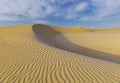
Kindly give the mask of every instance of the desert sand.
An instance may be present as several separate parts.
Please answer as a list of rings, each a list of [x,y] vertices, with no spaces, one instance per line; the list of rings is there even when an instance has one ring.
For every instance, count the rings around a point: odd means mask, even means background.
[[[120,81],[120,65],[119,63],[120,61],[118,49],[120,46],[117,39],[118,38],[120,33],[113,32],[106,30],[110,33],[105,33],[105,31],[90,30],[82,27],[64,28],[45,25],[39,24],[35,24],[37,25],[25,25],[17,26],[1,27],[0,30],[0,83],[119,83]],[[109,44],[112,49],[106,48]],[[105,43],[109,41],[109,43]],[[103,40],[106,39],[107,37],[107,40]]]

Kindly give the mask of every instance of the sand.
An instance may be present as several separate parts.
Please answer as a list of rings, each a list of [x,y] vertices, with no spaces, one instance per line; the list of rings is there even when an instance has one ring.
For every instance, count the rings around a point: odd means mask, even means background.
[[[61,34],[63,35],[70,41],[78,45],[82,46],[96,50],[97,50],[113,54],[120,55],[120,49],[119,51],[120,47],[120,34],[119,32],[113,33],[115,32],[111,33],[113,32],[110,33],[102,32],[89,32],[85,33],[71,34]],[[57,38],[60,37],[60,33],[57,37]]]
[[[32,28],[32,25],[24,25],[20,26],[16,26],[4,27],[0,28],[0,83],[119,83],[120,81],[120,64],[119,64],[115,62],[104,60],[97,58],[88,56],[78,53],[73,52],[73,48],[71,51],[65,46],[60,44],[60,41],[62,44],[64,40],[56,40],[56,36],[61,33],[65,34],[67,33],[71,34],[76,33],[74,34],[82,33],[80,34],[88,33],[90,30],[82,28],[76,28],[66,29],[48,26],[46,25],[34,25]],[[77,42],[73,41],[71,41],[77,44],[79,44]],[[66,36],[65,37],[72,39],[70,37]],[[83,38],[82,41],[84,41]]]

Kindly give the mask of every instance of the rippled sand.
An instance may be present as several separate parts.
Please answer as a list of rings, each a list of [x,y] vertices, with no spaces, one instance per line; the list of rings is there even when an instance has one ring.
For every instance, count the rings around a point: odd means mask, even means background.
[[[61,33],[66,34],[80,33],[83,34],[88,33],[91,31],[90,30],[83,28],[79,28],[63,29],[55,27],[51,27],[46,25],[34,25],[32,28],[32,25],[25,25],[21,26],[17,26],[5,27],[0,28],[0,83],[119,83],[120,81],[120,64],[116,63],[119,62],[116,58],[113,58],[116,60],[112,61],[108,60],[97,57],[92,56],[88,56],[89,53],[90,52],[91,54],[95,52],[88,51],[84,50],[84,53],[82,50],[82,54],[80,54],[81,52],[79,49],[77,53],[76,49],[72,49],[72,47],[75,48],[75,47],[78,49],[75,44],[79,44],[77,46],[79,46],[82,44],[75,42],[77,41],[70,39],[73,37],[69,37],[66,35],[64,35],[64,38],[67,38],[65,41],[64,39],[58,40],[61,39],[56,36]],[[67,39],[69,39],[70,43],[67,40],[68,46],[66,46],[66,41]],[[108,55],[108,58],[115,55]],[[86,51],[88,54],[84,55]],[[71,44],[71,40],[72,42],[74,44]],[[82,41],[84,42],[83,38]],[[80,39],[79,36],[78,39]],[[117,62],[113,62],[116,61],[117,60]]]

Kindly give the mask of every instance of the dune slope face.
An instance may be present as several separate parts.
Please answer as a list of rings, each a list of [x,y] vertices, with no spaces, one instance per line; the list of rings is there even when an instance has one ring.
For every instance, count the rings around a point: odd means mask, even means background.
[[[106,60],[112,62],[120,63],[120,59],[118,53],[119,55],[119,50],[120,46],[119,45],[120,39],[120,35],[119,33],[108,33],[106,34],[105,32],[109,32],[109,29],[108,30],[104,30],[104,33],[103,32],[101,33],[99,29],[97,30],[88,29],[81,27],[66,28],[54,27],[55,26],[41,25],[37,24],[32,27],[34,28],[32,28],[36,35],[39,40],[48,45],[54,46],[54,47],[62,49],[68,51],[83,55],[100,59]],[[113,30],[114,32],[119,30]],[[112,32],[112,30],[110,30],[110,32]]]
[[[88,57],[86,56],[70,52],[57,48],[57,43],[51,40],[50,45],[44,44],[42,39],[40,42],[40,38],[36,38],[40,36],[35,37],[40,33],[33,33],[32,29],[32,25],[25,25],[23,26],[15,26],[0,28],[0,83],[49,83],[99,83],[97,82],[104,83],[119,83],[120,81],[120,65],[118,64],[106,61]],[[49,34],[49,29],[48,31],[48,38],[53,38],[51,34]],[[39,31],[40,30],[34,27],[35,31]],[[43,25],[40,26],[43,27]]]

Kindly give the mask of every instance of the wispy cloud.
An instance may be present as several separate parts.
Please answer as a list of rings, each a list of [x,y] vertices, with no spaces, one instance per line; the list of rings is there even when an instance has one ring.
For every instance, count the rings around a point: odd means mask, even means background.
[[[12,22],[14,23],[15,21],[19,23],[30,23],[41,22],[39,23],[46,22],[50,22],[55,23],[54,19],[63,19],[63,21],[68,21],[70,20],[75,21],[85,22],[94,21],[102,21],[112,19],[119,19],[120,17],[119,12],[120,14],[120,0],[61,0],[63,1],[59,0],[0,0],[0,24],[4,21],[12,23]]]
[[[76,5],[69,7],[71,8],[68,8],[67,12],[65,14],[67,13],[66,17],[64,18],[69,19],[75,19],[75,18],[80,16],[80,13],[83,13],[88,7],[88,3],[86,2],[82,2],[75,4]]]
[[[120,0],[92,0],[92,4],[94,8],[97,8],[93,11],[96,12],[99,17],[103,17],[115,14],[120,13]]]

